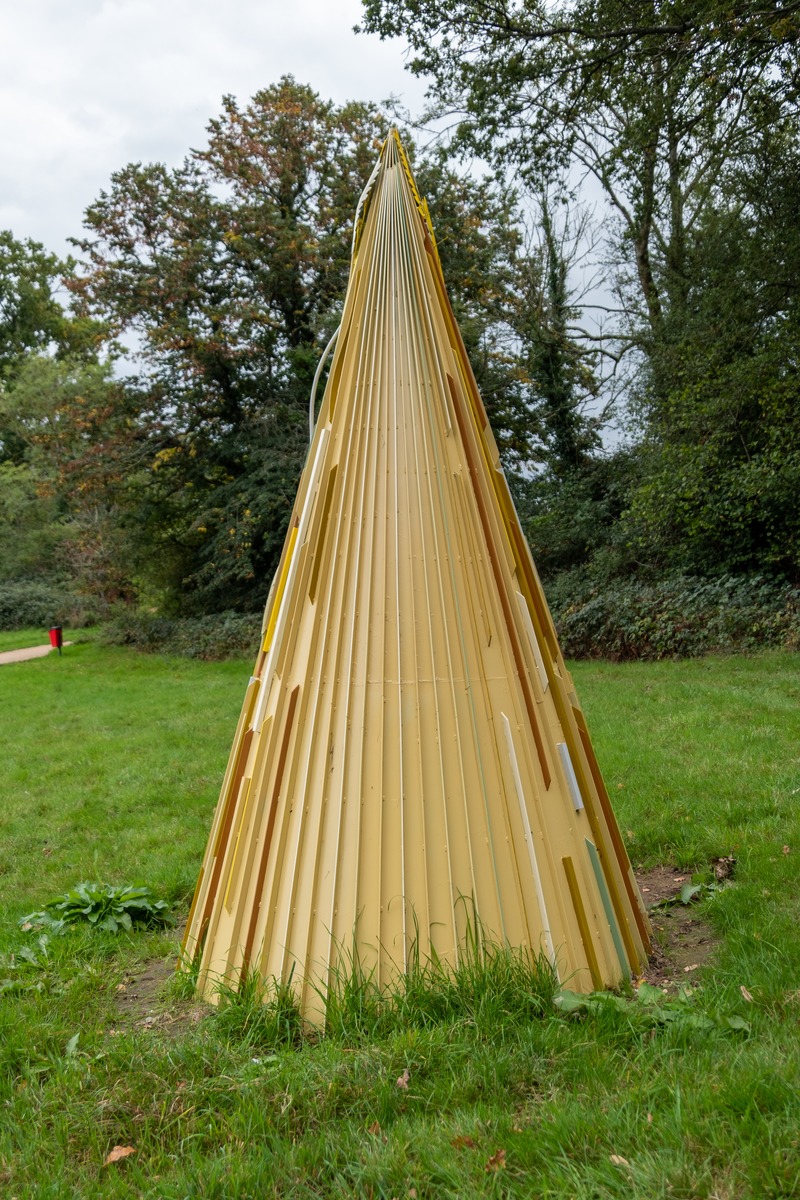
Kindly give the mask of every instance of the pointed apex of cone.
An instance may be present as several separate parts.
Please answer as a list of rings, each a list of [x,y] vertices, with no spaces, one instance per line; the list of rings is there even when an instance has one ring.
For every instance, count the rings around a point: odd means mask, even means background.
[[[428,215],[396,131],[391,130],[356,214],[353,267],[333,362],[281,561],[267,604],[262,645],[247,692],[187,931],[186,958],[200,957],[200,984],[210,996],[218,979],[234,983],[245,969],[293,983],[307,1012],[314,1012],[332,976],[356,956],[381,984],[431,956],[455,964],[476,934],[547,958],[560,977],[585,990],[618,982],[642,965],[648,940],[647,921],[533,564],[518,522],[474,377],[449,303]]]
[[[406,154],[399,131],[396,125],[392,125],[380,151],[382,156],[390,154],[390,149],[401,157],[406,158]]]
[[[354,220],[352,255],[354,265],[360,249],[361,239],[373,198],[381,189],[380,183],[386,176],[398,172],[394,181],[394,187],[402,186],[404,181],[425,227],[432,248],[438,262],[438,252],[433,228],[426,200],[420,194],[415,181],[408,157],[396,126],[392,126],[382,145],[371,174],[358,203]]]

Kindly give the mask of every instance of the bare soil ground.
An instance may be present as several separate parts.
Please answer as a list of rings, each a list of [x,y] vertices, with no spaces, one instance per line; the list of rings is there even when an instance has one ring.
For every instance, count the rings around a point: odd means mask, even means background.
[[[156,1030],[176,1039],[199,1021],[211,1010],[206,1002],[195,998],[187,999],[177,996],[171,986],[175,976],[182,930],[175,931],[175,951],[166,957],[145,960],[117,986],[116,1008],[118,1029],[109,1031],[112,1035],[122,1029],[138,1028]]]
[[[711,959],[719,943],[710,925],[698,917],[694,908],[679,903],[669,907],[657,908],[660,903],[678,895],[684,883],[691,881],[692,871],[681,871],[667,866],[658,866],[648,871],[636,872],[636,876],[653,928],[653,948],[648,969],[644,977],[647,983],[676,992],[682,984],[691,983],[696,972]]]

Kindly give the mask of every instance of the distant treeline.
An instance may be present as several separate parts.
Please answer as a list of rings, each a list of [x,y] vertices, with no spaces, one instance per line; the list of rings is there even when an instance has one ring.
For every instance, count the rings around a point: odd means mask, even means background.
[[[694,652],[706,643],[652,632],[646,614],[681,609],[722,646],[797,642],[796,586],[800,581],[800,205],[798,20],[787,10],[711,2],[660,5],[655,25],[648,4],[576,3],[546,17],[533,6],[456,2],[445,11],[398,0],[367,0],[365,26],[386,35],[402,30],[442,104],[464,116],[448,143],[411,148],[418,183],[429,204],[447,284],[536,560],[572,653],[628,656]],[[242,107],[227,97],[204,146],[173,171],[159,164],[124,166],[87,211],[75,258],[63,262],[38,244],[0,232],[0,623],[29,624],[37,596],[85,620],[138,608],[166,620],[260,611],[276,564],[307,448],[309,389],[322,349],[338,323],[348,272],[353,214],[390,118],[370,104],[333,105],[287,76]],[[603,267],[603,314],[587,311],[573,287],[589,254]],[[567,186],[580,169],[594,176],[607,200],[602,224],[590,218]],[[495,171],[477,178],[458,157],[477,151]],[[703,604],[734,615],[724,629],[700,615]],[[630,625],[615,647],[608,621]],[[121,340],[140,346],[136,357],[123,355]]]

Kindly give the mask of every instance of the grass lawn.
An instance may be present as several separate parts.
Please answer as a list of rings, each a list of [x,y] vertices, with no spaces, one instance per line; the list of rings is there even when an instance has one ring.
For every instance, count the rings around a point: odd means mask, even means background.
[[[12,650],[49,645],[49,633],[47,629],[37,627],[11,631],[0,631],[0,653]],[[64,641],[90,641],[96,639],[98,632],[98,626],[74,630],[64,627],[62,635]]]
[[[800,817],[800,659],[788,654],[637,665],[577,664],[573,676],[634,863],[674,865],[710,881],[710,860],[734,853],[735,878],[691,910],[711,925],[720,943],[712,962],[687,974],[691,993],[653,1006],[636,999],[610,1000],[569,1015],[554,1004],[545,980],[520,979],[503,959],[450,990],[381,1006],[363,988],[346,997],[326,1037],[302,1031],[285,1005],[261,1006],[250,995],[212,1010],[193,1001],[184,977],[170,978],[176,935],[163,932],[38,934],[19,930],[17,919],[82,879],[148,884],[183,917],[191,897],[250,663],[212,664],[142,655],[86,642],[44,659],[0,668],[2,771],[0,775],[0,1196],[12,1198],[405,1197],[740,1198],[800,1196]],[[129,1156],[103,1166],[114,1146],[133,1147]]]

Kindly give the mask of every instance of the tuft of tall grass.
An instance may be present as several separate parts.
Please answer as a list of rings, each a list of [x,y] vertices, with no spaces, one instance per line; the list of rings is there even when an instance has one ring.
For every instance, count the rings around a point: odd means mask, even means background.
[[[236,980],[220,980],[216,986],[218,1004],[212,1019],[216,1031],[224,1040],[264,1052],[316,1043],[322,1038],[349,1047],[392,1038],[412,1030],[424,1031],[440,1027],[457,1027],[497,1043],[508,1031],[554,1013],[553,1001],[560,984],[547,958],[481,940],[469,942],[454,967],[437,958],[421,961],[412,954],[409,969],[381,987],[373,971],[365,967],[358,952],[341,952],[325,986],[314,984],[324,1016],[319,1027],[304,1022],[292,978],[285,982],[262,978],[252,969]],[[191,973],[183,973],[179,994],[186,996],[193,982]]]
[[[380,987],[373,972],[364,968],[357,954],[342,956],[321,996],[324,1006],[326,1035],[351,1044],[374,1038],[386,1038],[407,1029],[425,1030],[438,1025],[471,1026],[479,1035],[499,1039],[506,1029],[541,1017],[551,1011],[558,981],[548,960],[522,949],[493,944],[475,937],[469,939],[454,967],[435,957],[423,962],[412,953],[408,970],[398,974],[391,984]]]
[[[282,1047],[297,1047],[304,1042],[304,1026],[297,999],[290,980],[285,982],[262,978],[256,971],[246,971],[238,982],[221,980],[217,985],[218,1005],[214,1020],[216,1030],[224,1040],[261,1052],[270,1052]]]

